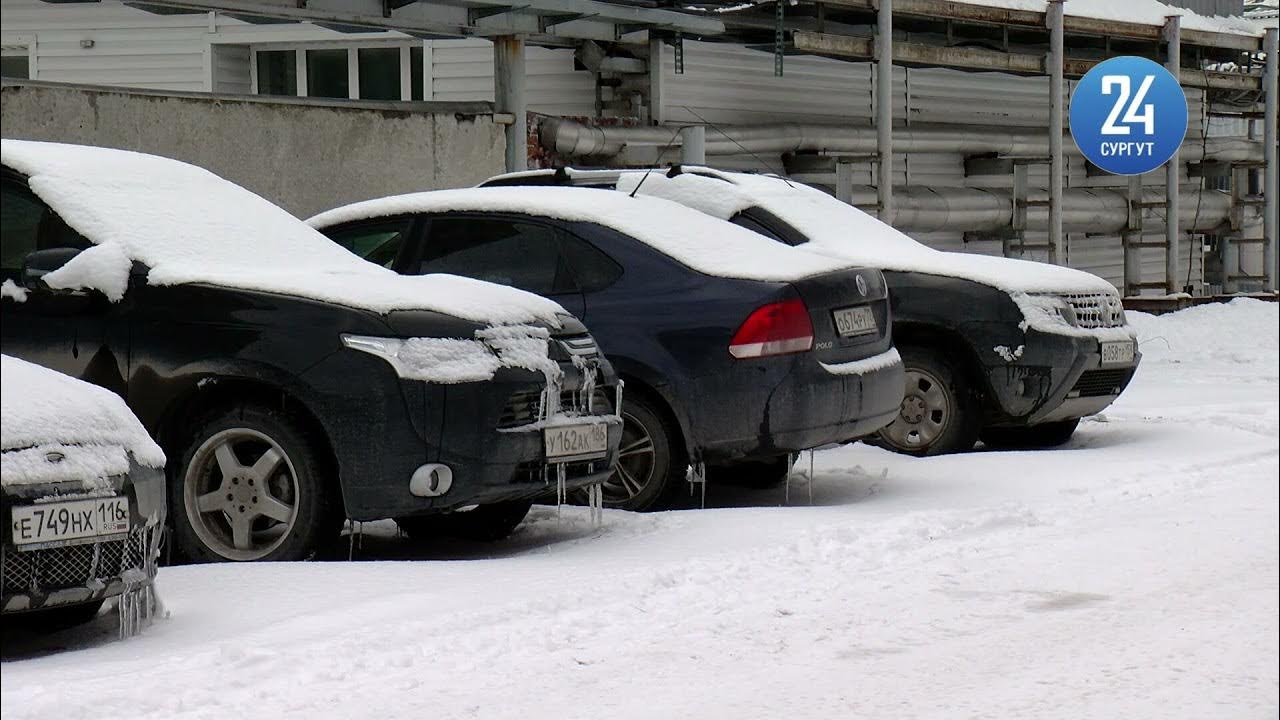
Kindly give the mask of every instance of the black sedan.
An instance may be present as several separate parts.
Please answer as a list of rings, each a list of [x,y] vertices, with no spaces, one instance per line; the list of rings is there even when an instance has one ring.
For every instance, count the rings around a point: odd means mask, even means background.
[[[693,480],[732,479],[761,484],[782,481],[799,451],[872,434],[893,419],[902,397],[902,364],[891,342],[887,289],[880,272],[786,248],[743,229],[666,201],[597,190],[565,188],[503,188],[441,191],[378,199],[328,211],[308,221],[343,247],[404,274],[452,273],[508,284],[551,298],[590,323],[603,349],[625,382],[624,429],[619,470],[604,487],[606,505],[637,510],[659,507],[684,482],[689,464],[694,466]]]
[[[600,484],[615,463],[622,427],[611,407],[615,376],[584,327],[553,302],[513,289],[453,276],[407,278],[358,260],[270,202],[196,167],[152,156],[98,148],[4,140],[3,150],[2,344],[5,352],[106,387],[126,400],[168,456],[169,499],[176,551],[193,560],[283,560],[309,557],[345,520],[399,519],[413,532],[441,527],[460,533],[494,538],[510,532],[552,481],[568,490]]]

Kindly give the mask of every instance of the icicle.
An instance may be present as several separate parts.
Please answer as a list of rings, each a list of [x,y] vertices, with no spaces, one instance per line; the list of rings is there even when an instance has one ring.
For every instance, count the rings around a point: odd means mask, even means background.
[[[623,402],[623,389],[625,384],[622,379],[618,379],[617,384],[615,387],[615,414],[621,417]]]
[[[784,504],[789,506],[790,477],[792,476],[788,472],[784,479]]]
[[[706,471],[704,462],[701,461],[693,463],[689,481],[691,497],[693,493],[693,488],[695,484],[701,485],[701,507],[705,509],[706,489]]]
[[[813,497],[814,473],[814,452],[811,448],[808,452],[809,456],[808,490],[809,498],[809,504],[812,506],[814,502]]]
[[[561,513],[561,508],[567,501],[566,468],[566,463],[558,463],[556,466],[556,476],[557,486],[556,490],[557,504],[557,517],[559,520]]]
[[[355,543],[355,521],[349,518],[347,521],[347,526],[349,541],[349,549],[348,560],[352,561],[354,557]]]

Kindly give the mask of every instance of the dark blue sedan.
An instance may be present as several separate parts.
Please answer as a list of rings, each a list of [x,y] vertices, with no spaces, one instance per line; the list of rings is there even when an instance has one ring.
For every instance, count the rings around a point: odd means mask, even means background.
[[[603,491],[607,506],[638,510],[660,507],[683,482],[692,463],[692,480],[728,480],[763,485],[784,480],[798,451],[870,435],[896,417],[903,394],[903,365],[891,341],[886,286],[880,272],[783,246],[745,229],[664,200],[595,189],[530,187],[436,191],[371,200],[328,211],[308,221],[336,242],[367,259],[406,274],[449,273],[507,284],[550,297],[584,320],[625,383],[624,430],[619,466]],[[536,411],[540,397],[512,397],[507,410],[514,424]]]

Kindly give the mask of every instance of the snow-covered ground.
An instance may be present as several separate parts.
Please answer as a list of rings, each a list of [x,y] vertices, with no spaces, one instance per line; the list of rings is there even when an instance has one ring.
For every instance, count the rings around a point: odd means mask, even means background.
[[[1050,452],[982,452],[920,461],[860,445],[817,453],[812,507],[804,474],[793,476],[788,506],[783,490],[708,489],[708,509],[639,515],[608,511],[602,528],[590,525],[585,508],[540,508],[514,537],[497,545],[414,546],[379,524],[365,538],[359,561],[162,568],[158,585],[171,615],[128,642],[114,641],[112,619],[43,640],[5,638],[1,711],[5,719],[32,718],[611,718],[1277,718],[1279,371],[1277,304],[1240,300],[1157,318],[1131,314],[1146,357],[1134,384],[1106,415],[1084,424],[1069,446]]]

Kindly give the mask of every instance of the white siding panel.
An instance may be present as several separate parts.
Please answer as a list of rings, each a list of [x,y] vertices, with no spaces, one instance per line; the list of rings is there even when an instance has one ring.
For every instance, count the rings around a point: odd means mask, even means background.
[[[589,72],[575,70],[573,50],[536,47],[527,47],[525,55],[526,65],[526,97],[530,111],[560,115],[593,115],[595,104],[594,76]],[[427,42],[431,49],[433,88],[433,101],[494,101],[492,43],[482,40],[437,40]]]
[[[250,67],[252,56],[249,47],[244,45],[213,45],[212,52],[213,92],[224,94],[248,94],[252,92]]]

